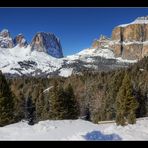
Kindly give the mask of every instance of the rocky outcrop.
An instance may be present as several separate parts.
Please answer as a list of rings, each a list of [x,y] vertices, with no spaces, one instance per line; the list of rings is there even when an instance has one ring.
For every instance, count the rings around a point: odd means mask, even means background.
[[[31,43],[31,47],[32,51],[34,51],[45,52],[52,56],[57,58],[61,58],[63,57],[62,48],[60,42],[60,41],[54,34],[50,33],[40,32],[41,33],[37,33],[34,37]]]
[[[17,45],[20,47],[27,47],[28,44],[27,41],[23,35],[24,34],[21,34],[17,35],[14,39],[14,46],[18,46]]]
[[[102,34],[99,38],[99,39],[94,40],[94,41],[91,48],[97,49],[98,48],[103,48],[109,45],[110,39],[103,35]]]
[[[0,47],[3,48],[12,48],[13,46],[13,40],[10,35],[10,33],[7,29],[3,29],[0,33]]]
[[[144,57],[144,56],[148,56],[148,45],[146,44],[148,41],[148,17],[139,17],[133,22],[129,24],[121,25],[114,28],[112,32],[112,42],[113,44],[111,46],[113,49],[116,57],[122,57],[123,59],[127,59],[131,60],[140,59]]]

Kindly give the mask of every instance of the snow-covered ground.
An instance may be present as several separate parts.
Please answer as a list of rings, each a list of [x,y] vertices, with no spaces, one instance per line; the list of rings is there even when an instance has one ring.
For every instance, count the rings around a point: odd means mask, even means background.
[[[130,140],[148,140],[148,118],[141,118],[143,119],[136,121],[138,122],[134,125],[129,125],[124,127],[118,126],[114,123],[98,124],[94,124],[90,122],[79,119],[77,120],[60,120],[54,121],[50,120],[42,121],[32,126],[29,125],[25,122],[21,122],[9,125],[4,127],[0,127],[0,140],[72,140],[70,141],[77,140],[100,141],[109,141]]]

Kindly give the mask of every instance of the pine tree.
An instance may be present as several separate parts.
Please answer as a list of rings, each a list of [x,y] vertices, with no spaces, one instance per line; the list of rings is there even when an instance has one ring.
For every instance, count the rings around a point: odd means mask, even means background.
[[[133,90],[132,91],[132,86],[130,80],[129,74],[126,71],[122,84],[122,86],[121,86],[117,95],[116,104],[117,107],[116,120],[117,125],[125,125],[125,123],[127,119],[128,123],[133,124],[136,122],[136,110],[138,107],[138,103],[136,99],[134,97],[132,92]]]
[[[73,89],[71,84],[69,84],[65,90],[66,95],[65,96],[65,106],[66,104],[65,108],[67,111],[67,119],[77,119],[79,114],[79,109],[78,104],[75,97]]]
[[[44,99],[43,90],[42,88],[39,92],[39,96],[36,100],[36,117],[38,121],[45,119],[44,118],[44,113],[45,115],[44,108]]]
[[[11,91],[4,76],[2,74],[0,70],[0,126],[3,126],[14,122],[14,96]]]
[[[78,105],[77,105],[73,90],[72,86],[71,85],[67,85],[69,86],[64,90],[62,86],[57,84],[57,81],[56,83],[55,81],[54,86],[50,94],[50,117],[53,119],[75,119],[77,118],[79,114]]]
[[[20,90],[19,95],[18,93],[15,101],[15,114],[14,112],[15,116],[15,121],[20,121],[20,120],[25,118],[24,114],[25,110],[24,109],[25,103],[25,99],[23,94]]]
[[[133,95],[132,84],[131,86],[130,78],[128,74],[126,74],[125,77],[124,84],[126,88],[126,105],[125,103],[126,107],[126,116],[129,124],[133,124],[136,123],[136,110],[138,107],[138,103],[136,99]]]
[[[115,102],[117,96],[117,92],[119,91],[120,86],[121,86],[124,75],[123,76],[123,71],[116,71],[112,77],[112,78],[109,82],[108,87],[106,92],[105,103],[105,115],[102,116],[106,116],[107,121],[108,120],[112,120],[115,119],[116,115]]]
[[[116,121],[117,125],[121,125],[124,126],[125,124],[125,120],[126,122],[125,117],[125,109],[126,111],[125,104],[126,99],[125,96],[126,96],[125,91],[124,89],[126,89],[122,86],[121,86],[117,95],[116,104],[117,108],[116,109]]]
[[[62,98],[63,92],[64,92],[62,87],[59,88],[59,86],[57,82],[58,81],[54,81],[54,84],[53,89],[51,89],[49,93],[50,93],[49,97],[50,96],[49,100],[50,98],[49,102],[50,100],[50,118],[55,120],[62,119],[63,119],[63,107],[62,102],[63,102]]]
[[[26,118],[28,122],[29,125],[33,125],[35,122],[35,106],[32,101],[31,95],[29,95],[26,101],[26,107],[25,105],[26,111]]]

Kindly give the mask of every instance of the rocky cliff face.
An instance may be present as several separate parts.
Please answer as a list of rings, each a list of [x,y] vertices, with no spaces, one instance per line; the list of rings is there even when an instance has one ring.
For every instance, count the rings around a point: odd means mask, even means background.
[[[62,48],[60,42],[60,41],[54,34],[50,33],[40,32],[41,33],[37,33],[34,37],[31,43],[31,48],[33,52],[35,50],[41,52],[45,52],[54,57],[59,58],[63,57]]]
[[[13,40],[10,35],[10,33],[7,29],[3,29],[0,33],[0,47],[3,48],[12,48],[13,46]]]
[[[143,58],[144,56],[148,56],[148,16],[146,17],[140,17],[138,18],[133,22],[129,24],[122,25],[115,27],[113,31],[112,32],[112,39],[113,43],[111,46],[114,50],[115,56],[117,57],[121,57],[124,59],[128,59],[132,60],[139,59]]]
[[[24,34],[21,34],[17,35],[14,39],[14,45],[17,46],[18,45],[20,47],[27,47],[28,44],[27,41],[23,35]]]

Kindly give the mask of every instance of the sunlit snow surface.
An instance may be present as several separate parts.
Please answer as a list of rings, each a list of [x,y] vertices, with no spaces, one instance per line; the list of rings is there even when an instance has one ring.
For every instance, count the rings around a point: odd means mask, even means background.
[[[77,120],[59,120],[55,121],[51,120],[42,121],[32,126],[28,125],[27,122],[20,122],[3,127],[0,127],[0,140],[78,140],[99,141],[109,141],[130,140],[148,140],[148,118],[144,118],[142,119],[137,121],[137,123],[133,125],[129,125],[124,127],[120,126],[116,126],[116,124],[114,123],[98,124],[94,124],[90,122],[79,119]]]

